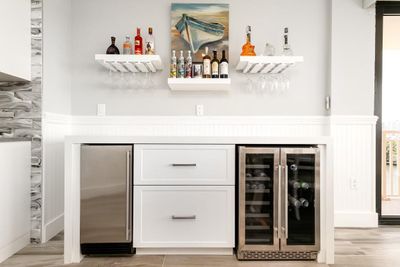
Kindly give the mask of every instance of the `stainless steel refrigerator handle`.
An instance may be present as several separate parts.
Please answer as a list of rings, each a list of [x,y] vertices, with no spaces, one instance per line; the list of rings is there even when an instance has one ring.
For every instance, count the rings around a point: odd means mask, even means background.
[[[282,167],[280,164],[278,167],[278,218],[282,218],[281,217],[282,199],[281,192],[281,186],[282,182],[281,179],[282,171]],[[281,232],[278,227],[276,227],[277,233],[278,240],[279,239],[281,239]],[[281,219],[278,220],[280,221]],[[279,221],[278,223],[279,226]]]
[[[196,215],[186,216],[177,216],[173,215],[172,214],[171,219],[176,220],[194,220],[196,219]]]
[[[127,164],[126,171],[126,183],[127,181],[126,188],[126,240],[129,241],[130,216],[130,192],[131,188],[130,181],[130,155],[131,155],[130,151],[127,151],[126,154],[126,166]]]
[[[196,167],[197,165],[196,163],[184,164],[172,163],[171,166],[176,167]]]
[[[285,193],[284,197],[285,201],[284,203],[285,203],[285,238],[288,239],[288,183],[288,167],[286,164],[285,169],[285,176],[284,187]]]

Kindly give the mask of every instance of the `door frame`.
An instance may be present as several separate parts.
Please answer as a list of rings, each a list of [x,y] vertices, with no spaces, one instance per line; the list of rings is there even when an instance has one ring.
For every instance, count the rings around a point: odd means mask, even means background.
[[[400,2],[384,1],[379,1],[376,5],[376,49],[375,54],[376,58],[375,63],[375,107],[374,105],[375,115],[379,118],[376,129],[376,211],[379,216],[379,224],[384,225],[400,225],[400,216],[382,216],[382,178],[381,174],[382,168],[382,100],[382,72],[383,64],[382,66],[383,54],[383,16],[391,16],[400,15]]]

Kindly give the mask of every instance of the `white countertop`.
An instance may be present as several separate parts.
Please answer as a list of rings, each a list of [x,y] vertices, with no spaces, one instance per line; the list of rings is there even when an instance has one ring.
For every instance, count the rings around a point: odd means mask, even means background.
[[[67,136],[65,140],[66,144],[101,143],[115,143],[124,144],[128,143],[137,144],[212,144],[262,144],[297,145],[328,145],[332,143],[332,138],[327,136],[303,137],[274,136],[272,137],[247,136]]]

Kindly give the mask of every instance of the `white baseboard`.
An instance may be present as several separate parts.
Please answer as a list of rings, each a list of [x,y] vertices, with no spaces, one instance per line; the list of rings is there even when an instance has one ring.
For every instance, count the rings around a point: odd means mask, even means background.
[[[42,240],[42,243],[45,243],[55,236],[64,229],[64,214],[65,213],[61,214],[52,220],[48,223],[44,225]]]
[[[374,212],[359,212],[355,211],[353,212],[335,212],[334,218],[335,226],[335,227],[340,228],[374,228],[378,227],[378,214]]]
[[[0,249],[0,263],[4,261],[26,246],[30,243],[30,232],[28,232],[26,233]]]
[[[233,248],[137,248],[136,250],[136,254],[139,255],[233,255]]]

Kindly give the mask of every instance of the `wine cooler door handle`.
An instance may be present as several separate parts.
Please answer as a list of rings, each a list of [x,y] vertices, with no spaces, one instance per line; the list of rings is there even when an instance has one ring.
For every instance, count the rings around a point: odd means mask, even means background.
[[[196,215],[186,216],[177,216],[173,215],[170,217],[174,220],[194,220],[196,219]]]
[[[130,223],[130,207],[131,209],[130,202],[130,192],[131,188],[130,179],[130,163],[131,153],[132,152],[128,151],[126,153],[126,184],[126,229],[126,240],[129,241]]]
[[[285,238],[288,239],[288,167],[286,164],[285,169],[284,187],[285,196],[284,194],[284,202],[285,208],[284,206],[285,212],[285,222],[284,226],[285,230],[284,229],[285,234]]]
[[[282,182],[282,167],[280,164],[278,167],[278,219],[279,217],[278,225],[280,225],[281,216],[282,208],[282,194],[281,190]],[[280,239],[281,239],[281,232],[279,229],[279,227],[276,227],[277,234],[277,238]]]
[[[197,165],[196,163],[182,164],[176,163],[172,163],[171,166],[176,167],[196,167]]]

